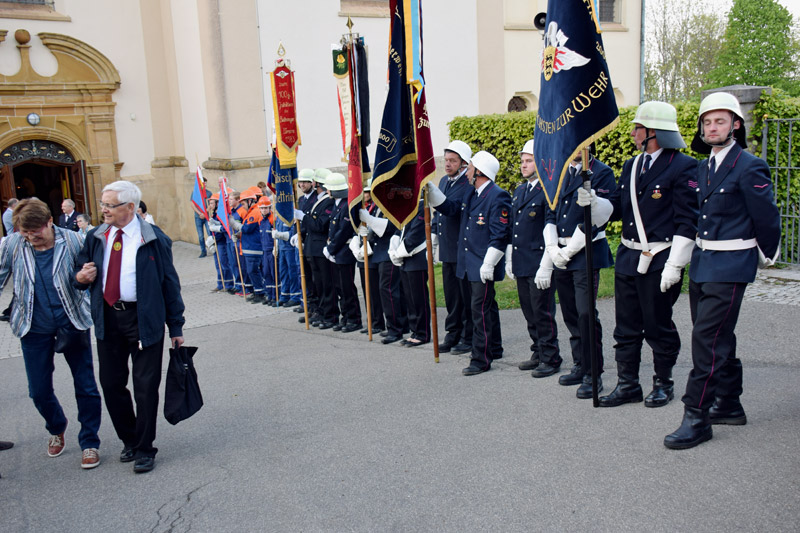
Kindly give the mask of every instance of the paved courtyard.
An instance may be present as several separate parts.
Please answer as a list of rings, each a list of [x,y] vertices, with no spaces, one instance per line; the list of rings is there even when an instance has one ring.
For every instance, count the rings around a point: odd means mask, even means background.
[[[468,357],[444,354],[436,365],[430,348],[403,348],[367,342],[366,335],[304,329],[293,312],[246,303],[232,295],[211,293],[213,273],[211,258],[197,259],[198,247],[176,242],[174,250],[187,308],[186,341],[201,348],[195,358],[206,405],[194,418],[174,426],[159,420],[157,467],[152,473],[137,476],[116,458],[121,446],[105,413],[100,433],[103,464],[93,471],[81,471],[77,438],[78,425],[68,369],[62,359],[56,361],[55,388],[70,420],[65,454],[52,460],[45,455],[46,431],[29,398],[18,340],[0,324],[0,439],[13,440],[17,446],[0,454],[0,531],[133,531],[587,531],[796,531],[800,513],[800,387],[800,277],[795,269],[770,270],[748,289],[737,330],[739,354],[745,365],[744,405],[750,422],[744,427],[715,426],[713,441],[682,453],[665,449],[660,441],[679,424],[683,406],[678,400],[661,409],[645,409],[641,403],[602,410],[574,397],[575,387],[560,387],[554,377],[536,381],[515,366],[528,356],[528,341],[520,311],[501,311],[506,356],[488,374],[467,378],[459,375]],[[603,327],[606,391],[615,385],[613,353],[613,299],[598,302]],[[687,348],[691,326],[686,296],[676,303],[675,321]],[[675,370],[676,389],[682,390],[692,361],[686,347]],[[644,363],[641,376],[648,387],[653,365]],[[0,307],[10,299],[8,291],[0,297]]]

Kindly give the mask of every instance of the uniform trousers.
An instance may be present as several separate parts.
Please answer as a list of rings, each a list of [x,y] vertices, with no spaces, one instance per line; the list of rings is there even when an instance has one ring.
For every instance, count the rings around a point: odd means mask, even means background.
[[[300,301],[302,298],[300,284],[300,274],[297,251],[293,246],[287,244],[279,245],[279,275],[281,283],[280,298],[280,302],[286,302],[290,300]]]
[[[305,277],[306,283],[306,300],[308,307],[309,317],[313,314],[318,304],[318,296],[316,286],[314,282],[313,271],[309,258],[304,255],[299,260],[302,264],[301,275]]]
[[[616,325],[614,330],[615,348],[615,359],[618,363],[639,366],[643,341],[647,341],[653,352],[654,369],[657,376],[663,379],[670,379],[672,369],[676,362],[681,346],[680,338],[672,318],[672,308],[680,293],[682,283],[678,282],[667,291],[662,293],[660,289],[661,276],[663,268],[643,275],[632,276],[615,273],[615,303]]]
[[[595,328],[595,343],[597,359],[597,375],[602,374],[603,365],[602,342],[602,328],[596,306],[593,318],[590,313],[589,290],[589,283],[585,269],[573,270],[565,270],[555,269],[553,273],[553,279],[559,298],[563,319],[570,333],[570,342],[574,365],[580,365],[584,375],[591,375],[591,350],[588,342],[590,326]],[[599,281],[599,269],[595,269],[592,274],[594,297],[596,299]]]
[[[486,370],[490,368],[492,360],[502,358],[503,354],[501,328],[499,318],[499,309],[495,297],[495,288],[494,280],[486,283],[479,282],[470,282],[471,292],[471,311],[473,327],[472,350],[470,366],[472,366]]]
[[[313,277],[319,296],[319,303],[318,312],[323,322],[334,322],[338,320],[338,311],[335,292],[334,291],[334,282],[332,274],[332,264],[326,257],[309,257],[312,267]]]
[[[402,282],[405,298],[407,305],[410,331],[413,337],[423,342],[429,342],[431,336],[430,329],[431,318],[430,315],[430,306],[428,284],[428,276],[426,270],[413,271],[402,271]]]
[[[468,345],[472,344],[473,327],[471,313],[467,303],[471,301],[471,288],[468,280],[459,278],[456,274],[456,263],[442,262],[442,280],[447,313],[445,324],[446,335],[444,339],[444,344],[456,345],[460,342]]]
[[[243,255],[248,278],[251,282],[255,294],[263,295],[265,292],[264,279],[261,270],[263,259],[263,254],[257,255],[245,254],[247,255]]]
[[[276,291],[275,266],[275,260],[272,249],[263,253],[262,260],[261,273],[264,280],[265,296],[268,300],[277,300],[279,295]]]
[[[538,359],[542,363],[557,367],[561,365],[562,361],[560,355],[557,337],[555,291],[553,287],[543,290],[537,288],[534,277],[528,276],[526,277],[517,277],[517,287],[521,310],[526,320],[529,336],[533,342],[532,347],[533,359]]]
[[[238,242],[228,241],[227,245],[228,249],[229,262],[234,281],[234,287],[237,292],[241,292],[243,286],[242,277],[244,277],[244,286],[247,290],[248,293],[252,291],[252,287],[246,274],[246,266],[245,261],[238,252],[239,244]]]
[[[335,285],[343,324],[361,324],[361,313],[355,281],[355,264],[335,264],[331,263],[335,279]]]
[[[380,295],[386,321],[387,332],[389,336],[399,336],[409,330],[408,314],[407,316],[401,285],[401,269],[390,261],[378,263],[379,277]]]
[[[371,322],[373,330],[384,329],[386,326],[380,295],[380,285],[378,265],[370,261],[369,264],[369,274],[370,288],[369,292],[370,298]],[[366,287],[365,270],[363,263],[359,263],[358,266],[361,280],[362,294],[367,295]]]
[[[139,335],[137,310],[135,306],[131,309],[116,311],[104,303],[104,340],[97,339],[97,346],[100,381],[106,405],[116,433],[125,446],[133,449],[136,458],[155,457],[158,449],[152,446],[155,439],[161,377],[164,336],[154,344],[138,349]],[[133,395],[136,405],[135,412],[130,392],[127,387],[129,375],[128,358],[132,360]]]
[[[685,394],[682,399],[686,406],[703,410],[709,409],[717,397],[738,399],[742,392],[742,369],[740,360],[736,356],[736,337],[734,332],[747,283],[723,283],[719,282],[697,283],[690,281],[690,309],[693,322],[692,339],[692,353],[693,367],[689,375]]]

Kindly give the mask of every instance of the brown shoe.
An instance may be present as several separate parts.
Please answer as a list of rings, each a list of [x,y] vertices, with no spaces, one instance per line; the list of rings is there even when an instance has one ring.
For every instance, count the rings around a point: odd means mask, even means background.
[[[48,442],[48,456],[52,457],[56,457],[62,454],[64,450],[65,446],[65,438],[64,440],[65,431],[58,435],[51,435]]]
[[[96,448],[89,448],[84,450],[82,454],[81,469],[91,469],[96,467],[100,465],[100,459],[98,451]]]

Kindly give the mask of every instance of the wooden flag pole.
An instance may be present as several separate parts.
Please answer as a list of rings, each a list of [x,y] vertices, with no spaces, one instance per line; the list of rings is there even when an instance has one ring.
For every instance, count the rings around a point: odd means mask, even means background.
[[[368,244],[367,236],[363,236],[364,263],[365,287],[365,295],[364,293],[367,318],[367,325],[369,342],[373,340],[372,329],[372,317],[371,312],[372,308],[371,303],[370,278],[369,273]]]
[[[431,215],[428,197],[427,188],[424,191],[424,217],[427,252],[429,293],[431,316],[431,328],[433,347],[435,362],[439,364],[438,322],[437,313],[436,290],[433,261],[433,251],[431,229]]]
[[[296,234],[297,238],[301,279],[301,286],[304,310],[305,324],[306,329],[310,330],[310,324],[308,310],[307,288],[306,283],[304,260],[303,245],[300,221],[295,219]],[[298,203],[296,186],[293,186],[293,205],[296,210]]]
[[[279,285],[278,262],[278,256],[279,252],[277,239],[273,238],[273,245],[274,249],[273,253],[274,259],[275,283],[275,292],[276,298],[275,300],[276,304],[275,308],[279,307]],[[273,224],[273,230],[275,227]]]

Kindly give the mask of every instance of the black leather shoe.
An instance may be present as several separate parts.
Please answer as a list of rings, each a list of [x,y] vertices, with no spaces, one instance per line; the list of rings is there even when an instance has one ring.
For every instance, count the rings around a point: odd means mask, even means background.
[[[405,344],[405,347],[411,347],[411,348],[420,346],[425,345],[429,343],[429,341],[424,341],[414,338],[408,338]]]
[[[454,344],[446,342],[444,342],[439,344],[438,349],[439,353],[449,353],[454,345]]]
[[[134,460],[135,452],[132,447],[125,446],[120,454],[120,462],[125,463],[130,462]]]
[[[620,379],[614,390],[608,395],[599,398],[599,406],[604,407],[614,407],[628,403],[637,403],[643,401],[643,392],[640,385],[636,383],[627,382]]]
[[[332,322],[320,322],[318,328],[321,330],[329,329],[333,328],[338,325]]]
[[[154,457],[141,457],[136,459],[134,465],[134,472],[138,474],[152,471],[154,469],[155,459]]]
[[[373,326],[372,331],[373,335],[384,331],[384,327],[377,326]],[[367,334],[369,333],[369,329],[368,327],[365,327],[359,331],[363,334]]]
[[[593,397],[592,390],[592,382],[591,375],[585,375],[582,382],[576,393],[576,397],[579,399],[590,399]],[[603,389],[602,379],[598,375],[597,384],[598,395]]]
[[[236,293],[236,290],[233,288],[225,290],[227,293],[233,295]]]
[[[709,412],[710,423],[713,425],[745,425],[747,421],[746,415],[741,404],[738,400],[727,400],[717,397]]]
[[[531,373],[532,378],[542,378],[550,376],[558,373],[560,369],[560,365],[556,366],[552,366],[548,364],[544,363],[535,368]]]
[[[378,334],[382,337],[386,337],[390,335],[390,333],[387,328],[387,330],[382,331]]]
[[[491,368],[481,368],[474,366],[470,365],[470,366],[462,370],[462,375],[466,376],[470,376],[480,374],[488,371]]]
[[[381,340],[382,344],[389,344],[402,340],[403,338],[402,336],[388,335],[383,339]]]
[[[344,325],[341,329],[341,332],[346,332],[344,333],[356,331],[362,327],[362,325],[360,324],[350,323],[352,324],[348,324]]]
[[[13,442],[7,441],[0,441],[0,451],[5,450],[7,450],[13,448],[14,444]]]
[[[495,355],[493,354],[491,357],[492,360],[498,360],[503,358],[503,353],[499,353],[501,354]]]
[[[332,327],[333,331],[340,331],[343,329],[344,325],[340,323],[337,323]]]
[[[709,412],[695,408],[685,407],[684,417],[680,427],[674,432],[668,435],[664,439],[664,444],[667,448],[674,449],[689,449],[711,439],[713,435],[711,424],[709,417]]]
[[[671,380],[663,380],[654,376],[653,385],[653,389],[645,399],[645,407],[654,408],[666,405],[674,398],[673,381]]]
[[[559,377],[559,384],[565,386],[569,386],[581,384],[583,379],[583,373],[580,365],[574,365],[571,370],[569,374],[563,375]]]
[[[540,363],[538,357],[536,358],[532,358],[528,360],[521,362],[518,366],[519,370],[525,371],[532,370],[538,367]]]
[[[285,307],[291,307],[300,306],[301,302],[298,301],[293,299],[291,299],[289,300],[282,305]]]
[[[471,344],[459,343],[451,348],[451,354],[458,355],[472,352],[472,348]]]

